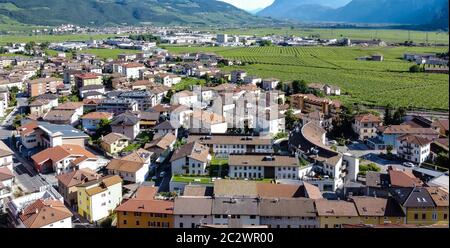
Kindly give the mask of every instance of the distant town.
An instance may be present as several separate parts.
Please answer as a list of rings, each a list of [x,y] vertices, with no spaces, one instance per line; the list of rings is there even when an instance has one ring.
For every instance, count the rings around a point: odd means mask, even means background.
[[[283,80],[271,74],[269,62],[261,70],[268,77],[261,77],[242,67],[250,62],[224,56],[214,52],[171,52],[170,48],[260,48],[300,47],[387,48],[386,53],[352,54],[352,63],[384,63],[391,47],[439,47],[447,51],[442,53],[404,52],[399,60],[408,65],[407,75],[449,76],[448,45],[434,42],[395,42],[378,39],[355,39],[337,36],[331,39],[298,35],[236,35],[223,32],[195,31],[182,27],[87,28],[69,24],[54,28],[34,30],[35,35],[53,35],[102,34],[110,37],[99,39],[34,42],[9,42],[0,48],[0,227],[23,228],[275,228],[387,228],[448,227],[449,211],[449,130],[448,109],[416,109],[388,104],[384,106],[348,104],[340,100],[353,97],[348,90],[332,81],[306,82],[299,73],[298,80]],[[88,48],[104,51],[104,56],[88,53]],[[117,57],[110,54],[118,50]]]

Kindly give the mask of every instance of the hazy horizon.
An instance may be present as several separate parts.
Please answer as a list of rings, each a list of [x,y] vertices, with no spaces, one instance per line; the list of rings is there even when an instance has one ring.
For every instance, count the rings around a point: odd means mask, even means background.
[[[249,11],[267,7],[267,6],[271,5],[274,1],[275,0],[218,0],[221,1],[226,2],[235,6],[242,9]]]

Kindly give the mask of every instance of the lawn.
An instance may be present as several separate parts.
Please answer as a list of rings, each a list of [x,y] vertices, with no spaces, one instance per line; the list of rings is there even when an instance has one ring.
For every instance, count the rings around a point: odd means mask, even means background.
[[[82,50],[82,53],[93,54],[101,58],[106,59],[110,58],[113,59],[117,59],[118,55],[123,54],[135,54],[140,52],[142,52],[137,50],[119,49],[86,49]]]
[[[194,78],[182,78],[181,82],[177,84],[172,86],[172,91],[173,89],[176,93],[177,92],[185,90],[189,90],[193,89],[191,87],[195,85],[204,85],[206,80]]]
[[[403,42],[409,40],[409,39],[417,43],[427,42],[427,34],[428,36],[428,42],[432,44],[449,44],[448,32],[435,32],[413,31],[393,29],[342,29],[320,28],[293,28],[285,27],[283,28],[249,28],[231,29],[207,30],[216,33],[226,33],[232,35],[249,35],[262,36],[275,34],[280,35],[310,36],[314,35],[324,39],[328,39],[346,37],[352,39],[379,39],[390,42]]]
[[[187,183],[191,183],[208,184],[213,184],[212,179],[211,177],[199,176],[185,176],[177,175],[172,177],[172,181],[176,182]]]
[[[231,48],[215,47],[166,47],[172,52],[176,53],[200,51],[213,52],[225,57],[246,62],[244,66],[228,67],[223,70],[244,69],[251,75],[255,75],[265,78],[275,77],[283,81],[304,80],[309,83],[318,82],[339,86],[343,95],[335,98],[345,103],[356,103],[368,105],[385,106],[390,103],[394,106],[412,107],[426,109],[449,110],[449,80],[448,75],[440,74],[410,73],[409,68],[414,64],[401,59],[404,53],[431,53],[448,51],[448,47],[371,47],[367,48],[357,47],[276,47],[267,47]],[[359,57],[372,55],[373,54],[384,54],[384,62],[366,61],[355,60]]]

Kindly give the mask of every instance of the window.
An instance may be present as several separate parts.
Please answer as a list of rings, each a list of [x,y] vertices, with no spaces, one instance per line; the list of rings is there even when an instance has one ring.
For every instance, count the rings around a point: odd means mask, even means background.
[[[179,227],[182,228],[183,228],[183,223],[179,223]]]
[[[448,219],[448,215],[446,213],[443,215],[443,219],[446,220]]]
[[[422,220],[425,220],[426,218],[426,213],[423,213],[422,216]]]
[[[127,214],[126,210],[125,212],[124,210],[123,215],[126,216]]]
[[[124,220],[123,223],[125,225],[127,225],[127,220]]]
[[[417,220],[418,220],[418,214],[416,212],[414,215],[414,219]]]
[[[215,218],[221,218],[220,215],[215,215]]]
[[[256,219],[256,216],[255,215],[251,215],[250,218],[251,219]]]
[[[136,225],[139,226],[140,224],[140,222],[138,221],[136,221]]]

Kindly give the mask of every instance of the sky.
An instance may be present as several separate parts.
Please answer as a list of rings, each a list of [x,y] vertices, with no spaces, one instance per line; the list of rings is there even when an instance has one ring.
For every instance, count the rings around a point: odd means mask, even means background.
[[[253,10],[261,8],[264,8],[270,5],[275,1],[273,0],[220,0],[231,4],[239,8],[246,10]]]

